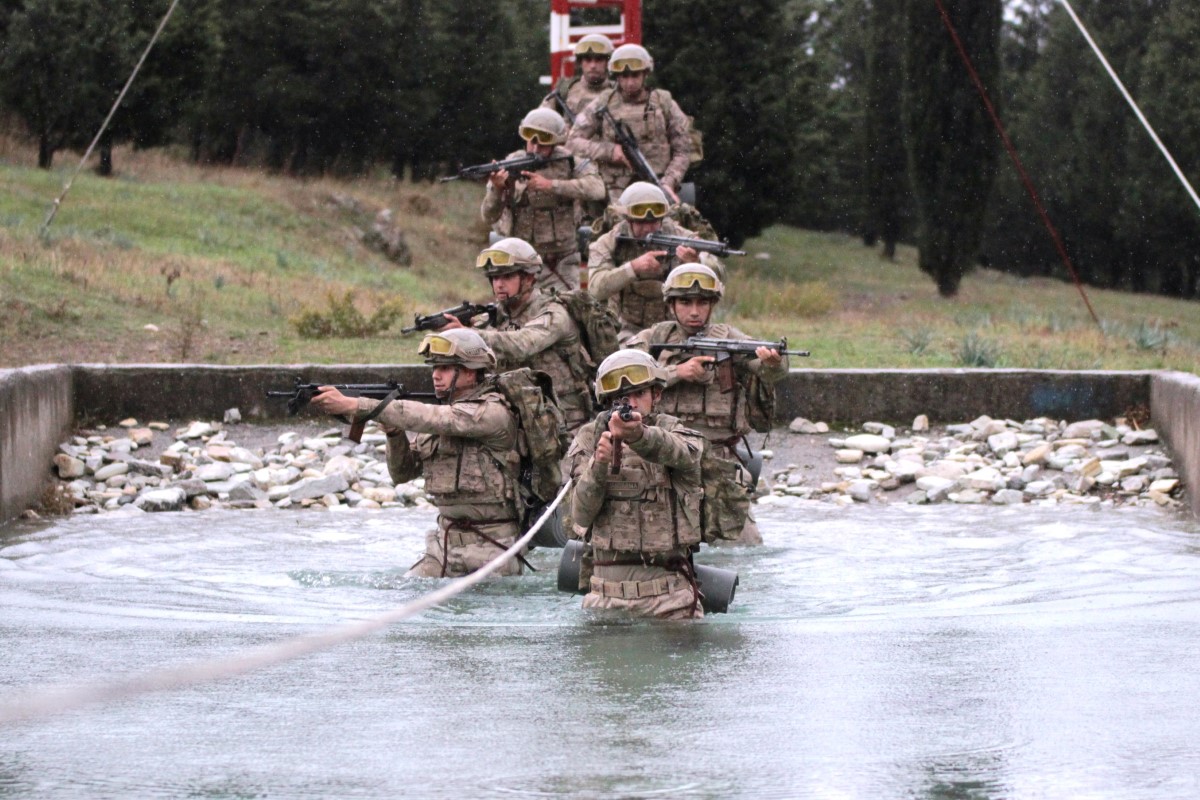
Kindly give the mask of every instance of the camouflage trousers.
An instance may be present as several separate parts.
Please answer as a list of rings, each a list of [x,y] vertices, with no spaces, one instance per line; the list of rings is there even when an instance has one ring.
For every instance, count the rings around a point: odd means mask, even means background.
[[[476,571],[494,559],[520,537],[517,523],[489,523],[479,525],[479,532],[465,529],[450,521],[439,517],[439,527],[426,533],[426,553],[405,574],[412,577],[460,577]],[[513,558],[493,574],[499,576],[523,575],[523,565],[519,559]]]
[[[708,543],[762,544],[762,539],[750,510],[752,489],[749,474],[729,444],[710,442],[702,457],[701,470],[705,493],[703,507],[703,540]]]
[[[544,265],[537,277],[537,285],[543,292],[553,289],[562,292],[578,290],[580,286],[580,275],[581,259],[578,250],[573,250],[559,256],[542,254]]]
[[[704,613],[697,601],[692,585],[684,576],[660,566],[637,564],[606,565],[602,563],[594,566],[589,583],[590,590],[583,600],[583,608],[587,609],[619,611],[631,616],[672,620],[695,619],[703,617]],[[614,554],[610,551],[600,551],[595,559],[601,562],[611,560]]]

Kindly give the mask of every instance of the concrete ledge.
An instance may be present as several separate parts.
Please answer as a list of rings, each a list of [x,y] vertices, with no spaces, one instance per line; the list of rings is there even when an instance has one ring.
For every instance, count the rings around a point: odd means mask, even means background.
[[[1200,377],[1182,372],[1156,373],[1151,383],[1150,401],[1151,413],[1156,429],[1168,444],[1177,470],[1185,482],[1187,495],[1193,514],[1200,518]]]
[[[69,367],[50,365],[0,371],[0,524],[12,519],[37,502],[50,474],[50,465],[58,444],[68,436],[74,422],[71,386],[71,371]]]
[[[1137,405],[1149,402],[1151,372],[961,369],[911,370],[795,370],[777,386],[777,416],[782,422],[800,416],[816,421],[851,423],[875,420],[908,425],[917,414],[927,414],[932,422],[966,422],[985,414],[1022,420],[1041,416],[1072,420],[1121,416]]]
[[[245,420],[277,419],[286,416],[286,401],[266,399],[267,389],[290,389],[298,376],[304,383],[373,383],[397,381],[412,391],[433,391],[429,367],[421,365],[275,365],[221,366],[186,364],[150,364],[146,365],[77,365],[73,370],[76,415],[82,420],[111,423],[130,416],[143,420],[192,418],[220,421],[226,408],[237,407]]]

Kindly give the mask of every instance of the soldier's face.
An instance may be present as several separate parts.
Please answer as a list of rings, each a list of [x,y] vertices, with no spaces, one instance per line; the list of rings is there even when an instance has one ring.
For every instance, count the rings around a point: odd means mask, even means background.
[[[639,72],[622,72],[617,75],[617,82],[619,90],[623,97],[631,99],[637,98],[641,94],[645,84],[646,78],[646,71]]]
[[[591,56],[583,56],[576,61],[579,68],[582,78],[592,87],[598,86],[605,82],[607,75],[608,59],[603,57]]]
[[[689,333],[695,333],[707,326],[712,312],[713,302],[710,298],[698,297],[673,298],[672,304],[676,319]]]
[[[554,145],[543,145],[536,142],[536,140],[531,140],[526,143],[526,152],[532,154],[536,154],[546,158],[551,156],[554,149]]]
[[[642,238],[661,229],[662,223],[662,219],[656,219],[638,220],[630,220],[630,226],[633,236],[637,238]]]
[[[435,394],[440,398],[450,397],[451,387],[456,395],[462,394],[474,388],[477,383],[477,375],[475,371],[456,365],[437,364],[432,367],[432,377]],[[457,381],[454,379],[457,374]]]
[[[521,277],[522,273],[509,273],[509,274],[494,276],[490,279],[493,292],[495,299],[502,302],[519,295],[521,286]]]
[[[644,416],[652,412],[661,390],[657,387],[648,387],[622,396],[622,399],[628,399],[630,405],[633,410]]]

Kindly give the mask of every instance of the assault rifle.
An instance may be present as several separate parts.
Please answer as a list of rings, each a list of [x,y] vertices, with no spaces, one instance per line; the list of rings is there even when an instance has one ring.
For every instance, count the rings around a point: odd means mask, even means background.
[[[620,235],[616,238],[621,242],[632,242],[646,249],[655,250],[663,250],[673,253],[676,247],[684,246],[721,257],[733,255],[746,255],[745,251],[731,249],[727,242],[691,238],[671,235],[658,232],[653,232],[644,237],[636,237],[629,235]]]
[[[436,395],[431,392],[407,392],[399,382],[393,382],[370,384],[329,384],[303,383],[298,376],[292,390],[266,390],[266,396],[271,399],[287,398],[288,415],[294,416],[318,394],[321,386],[329,385],[350,397],[364,397],[383,400],[375,410],[363,420],[352,422],[347,437],[356,443],[360,441],[366,423],[377,416],[392,399],[412,399],[426,401],[437,401]]]
[[[446,315],[453,316],[465,325],[469,325],[474,317],[484,314],[488,316],[489,324],[494,325],[497,319],[497,313],[498,307],[496,303],[480,304],[474,304],[464,300],[460,305],[428,315],[415,315],[414,325],[401,330],[401,334],[407,334],[417,331],[439,330],[447,324]]]
[[[569,107],[564,96],[556,89],[543,98],[543,103],[547,100],[553,99],[561,111],[562,115],[570,127],[576,123],[576,115]]]
[[[614,118],[607,106],[602,106],[599,112],[600,116],[607,119],[612,126],[617,141],[634,172],[641,180],[651,183],[662,190],[668,201],[668,205],[673,205],[670,194],[666,189],[640,149],[636,136],[627,123]]]
[[[567,154],[545,157],[534,153],[505,160],[464,167],[458,170],[456,175],[440,178],[439,182],[447,182],[464,178],[475,180],[483,179],[492,174],[501,170],[506,170],[514,175],[523,171],[537,171],[554,162],[569,160],[574,169],[574,156]]]
[[[611,408],[601,411],[596,420],[597,443],[601,435],[607,430],[611,418],[615,414],[622,420],[627,422],[632,421],[633,410],[627,398],[622,398],[617,400]],[[614,437],[613,442],[613,453],[610,470],[610,474],[615,475],[619,473],[621,468],[621,454],[622,444],[621,440]]]
[[[811,352],[803,350],[788,350],[786,337],[776,341],[724,339],[698,336],[693,336],[681,343],[650,344],[649,353],[656,358],[664,351],[677,351],[690,353],[696,355],[714,355],[713,365],[716,370],[721,392],[726,393],[734,390],[736,384],[733,368],[733,357],[756,357],[756,348],[763,347],[775,350],[781,355],[809,356]]]

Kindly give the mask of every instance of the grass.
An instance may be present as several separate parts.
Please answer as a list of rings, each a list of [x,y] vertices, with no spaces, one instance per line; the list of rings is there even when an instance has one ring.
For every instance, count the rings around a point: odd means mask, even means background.
[[[487,234],[477,215],[482,188],[469,184],[414,184],[379,175],[357,180],[296,180],[257,171],[199,167],[162,151],[116,153],[117,178],[107,180],[81,173],[44,242],[36,232],[76,157],[60,156],[60,167],[50,172],[32,169],[33,150],[7,137],[0,149],[0,367],[45,362],[209,361],[214,363],[415,362],[415,337],[401,337],[397,330],[415,311],[426,312],[487,295],[487,286],[471,265]],[[720,312],[724,320],[765,339],[786,336],[792,346],[813,351],[806,367],[923,367],[992,366],[1068,369],[1170,368],[1200,372],[1200,314],[1194,302],[1089,289],[1103,326],[1094,325],[1073,285],[979,269],[965,277],[958,298],[946,301],[916,266],[916,252],[902,246],[894,263],[850,237],[778,226],[745,244],[750,256],[729,259],[729,290]],[[352,316],[379,319],[398,308],[402,323],[364,338],[301,338],[290,321],[308,312],[330,313],[330,299],[353,296]],[[412,266],[399,266],[362,244],[361,237],[381,208],[392,208],[412,253]]]

